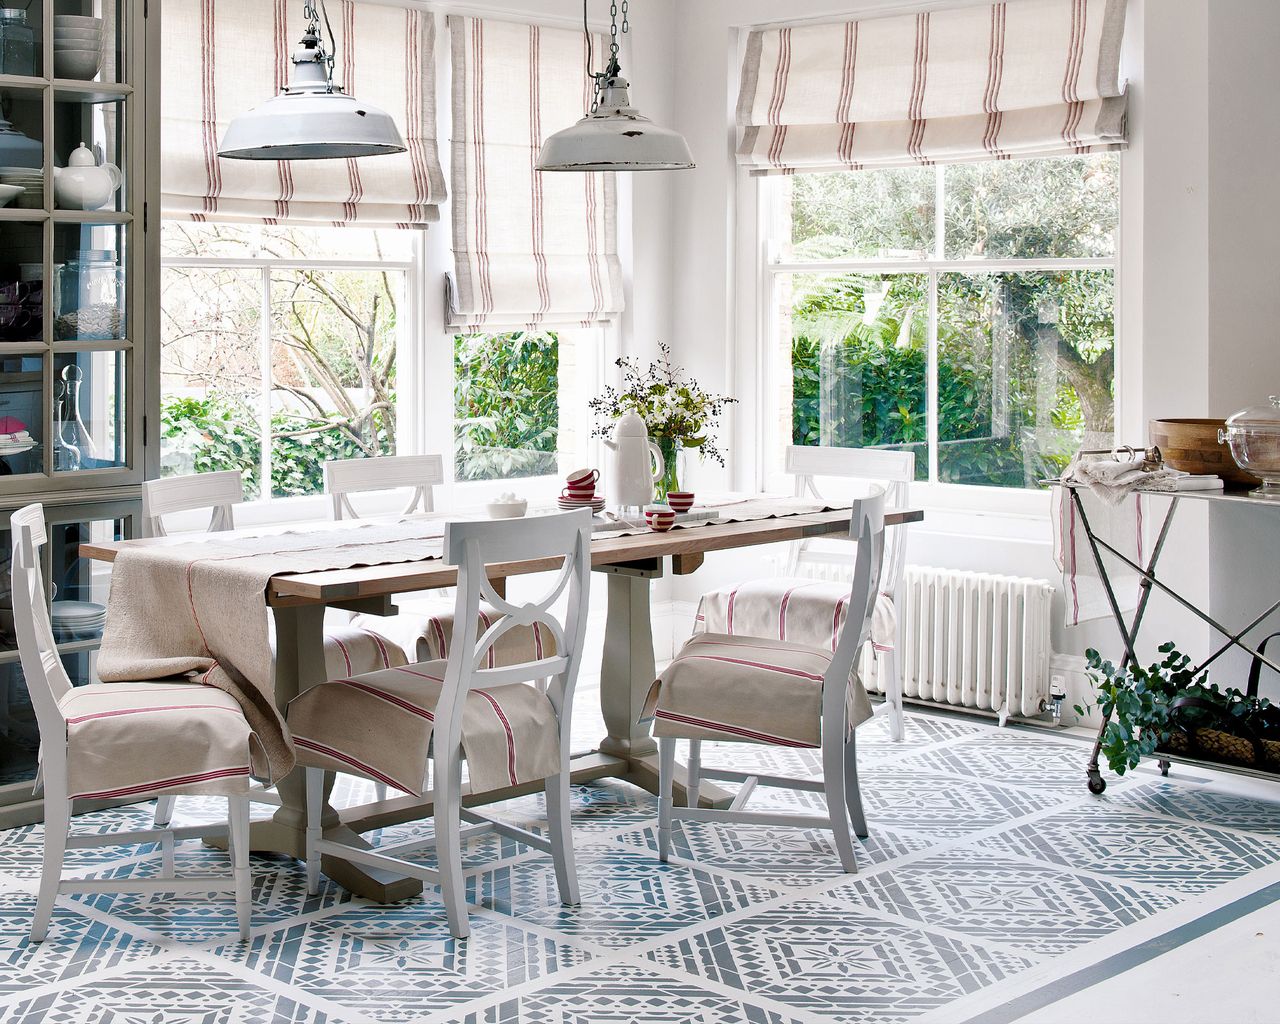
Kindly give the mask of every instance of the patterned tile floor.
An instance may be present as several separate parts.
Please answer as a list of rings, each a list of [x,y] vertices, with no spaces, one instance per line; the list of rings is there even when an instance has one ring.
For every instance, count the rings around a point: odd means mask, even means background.
[[[61,900],[48,942],[31,947],[25,937],[39,865],[41,830],[37,825],[0,834],[0,1021],[72,1024],[225,1024],[466,1021],[566,1024],[728,1024],[732,1022],[954,1022],[991,1019],[982,1014],[1165,934],[1280,879],[1280,805],[1235,793],[1228,781],[1140,772],[1095,799],[1082,787],[1082,744],[1040,731],[999,729],[969,720],[913,715],[903,744],[891,744],[878,719],[859,732],[864,797],[872,833],[862,844],[858,875],[842,874],[828,836],[816,831],[692,824],[678,830],[672,864],[655,863],[653,799],[624,783],[601,783],[576,790],[574,815],[583,903],[574,909],[559,905],[549,859],[504,840],[479,837],[467,849],[468,895],[474,906],[472,938],[452,941],[434,897],[383,907],[354,900],[330,882],[309,898],[299,865],[279,857],[255,857],[254,933],[250,943],[234,942],[232,906],[220,897],[87,896]],[[706,759],[778,773],[817,774],[816,758],[808,752],[707,745]],[[143,848],[74,853],[74,868],[103,878],[154,874],[158,861]],[[223,872],[222,855],[190,842],[179,848],[179,869]],[[79,830],[145,822],[149,807],[79,817]],[[813,810],[814,795],[760,790],[752,805]],[[527,797],[499,806],[504,818],[536,826],[542,814],[541,798]],[[187,820],[211,813],[200,800],[179,803]],[[387,832],[406,836],[430,827],[408,824]],[[359,798],[358,784],[345,783],[345,799]]]

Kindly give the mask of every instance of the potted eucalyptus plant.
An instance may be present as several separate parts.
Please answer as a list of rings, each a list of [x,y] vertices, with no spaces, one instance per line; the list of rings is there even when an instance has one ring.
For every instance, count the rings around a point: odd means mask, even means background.
[[[637,361],[620,357],[615,363],[622,371],[621,387],[606,387],[603,393],[590,401],[589,405],[597,420],[592,436],[603,437],[609,436],[614,419],[633,411],[643,419],[652,438],[662,452],[666,471],[658,484],[659,495],[664,501],[668,494],[680,491],[680,461],[682,452],[692,451],[723,466],[725,459],[715,440],[714,433],[727,406],[736,402],[735,398],[709,393],[689,377],[683,367],[672,364],[670,347],[660,343],[660,357],[643,369]]]

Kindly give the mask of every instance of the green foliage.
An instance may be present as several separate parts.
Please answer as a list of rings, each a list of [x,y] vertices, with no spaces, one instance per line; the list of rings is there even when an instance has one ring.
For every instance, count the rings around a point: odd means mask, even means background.
[[[458,480],[487,480],[548,475],[557,472],[559,367],[559,341],[556,333],[535,334],[516,332],[510,334],[461,336],[455,337],[455,449]]]

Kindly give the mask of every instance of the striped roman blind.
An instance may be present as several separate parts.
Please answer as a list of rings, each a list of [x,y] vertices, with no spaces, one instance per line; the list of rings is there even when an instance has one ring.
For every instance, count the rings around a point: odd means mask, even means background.
[[[832,24],[753,30],[748,36],[738,107],[739,161],[756,175],[1089,153],[1125,147],[1125,92],[1119,69],[1126,0],[1009,0],[1001,2]]]
[[[612,173],[541,173],[533,169],[544,138],[584,117],[591,100],[591,87],[585,75],[586,41],[580,32],[498,20],[451,16],[453,114],[451,159],[454,271],[448,282],[448,327],[461,331],[534,329],[597,324],[615,318],[623,309],[623,284],[618,254],[616,180]],[[608,52],[599,36],[594,45],[596,56]]]
[[[437,220],[446,189],[438,155],[435,102],[434,21],[429,11],[349,0],[330,1],[329,11],[337,38],[335,77],[349,93],[393,115],[409,150],[403,154],[360,159],[293,161],[219,160],[216,149],[231,118],[277,94],[291,76],[291,57],[304,28],[303,5],[296,0],[165,0],[163,11],[161,162],[162,207],[167,216],[207,220],[376,226],[419,226]]]

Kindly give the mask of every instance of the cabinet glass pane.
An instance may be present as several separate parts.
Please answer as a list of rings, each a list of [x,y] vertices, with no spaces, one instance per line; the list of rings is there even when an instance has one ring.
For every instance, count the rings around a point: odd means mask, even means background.
[[[54,461],[57,472],[124,466],[128,459],[125,445],[126,393],[128,354],[120,350],[60,354],[55,357],[55,416]]]
[[[123,186],[124,118],[125,104],[123,100],[94,102],[97,97],[55,90],[54,117],[54,158],[56,166],[54,184],[55,208],[65,210],[124,210],[126,197]]]
[[[39,355],[4,355],[0,348],[0,477],[42,472],[45,413],[44,357]]]
[[[40,209],[44,206],[43,183],[43,91],[34,89],[4,88],[0,90],[0,198],[0,204],[10,208]]]
[[[0,786],[29,785],[35,779],[39,746],[39,734],[32,705],[26,689],[20,665],[15,661],[0,662],[0,738]]]
[[[31,0],[29,4],[22,5],[6,3],[0,10],[0,74],[11,76],[41,76],[43,72],[43,47],[42,43],[43,7],[39,0]]]
[[[124,339],[126,335],[126,227],[122,225],[59,224],[54,228],[54,341],[95,341]]]
[[[118,82],[123,80],[122,44],[125,37],[124,22],[126,4],[118,4],[113,0],[56,0],[54,10],[54,34],[53,45],[54,77],[61,80],[81,82],[87,81]]]
[[[43,224],[7,223],[0,232],[0,346],[7,342],[43,342],[45,289],[44,287]]]

